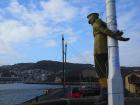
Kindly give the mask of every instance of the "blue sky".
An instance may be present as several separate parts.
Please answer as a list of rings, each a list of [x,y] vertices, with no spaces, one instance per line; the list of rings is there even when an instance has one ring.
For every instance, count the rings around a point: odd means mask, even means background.
[[[63,33],[68,44],[68,62],[85,63],[89,63],[94,64],[93,57],[93,41],[92,29],[90,25],[88,24],[87,15],[92,12],[99,12],[102,19],[106,22],[105,0],[0,0],[0,65],[5,65],[18,63],[25,62],[35,62],[41,60],[50,60],[61,61],[61,36]],[[140,16],[139,12],[140,8],[140,0],[116,0],[117,6],[117,13],[118,29],[123,30],[124,32],[124,36],[132,38],[129,42],[119,42],[120,58],[120,62],[122,66],[140,66]]]

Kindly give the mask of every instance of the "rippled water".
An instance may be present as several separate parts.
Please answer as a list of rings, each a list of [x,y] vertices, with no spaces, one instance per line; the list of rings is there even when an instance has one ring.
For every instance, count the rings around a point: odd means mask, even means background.
[[[42,84],[44,85],[36,84],[25,84],[17,83],[15,84],[0,84],[0,105],[14,105],[18,103],[23,102],[27,100],[31,99],[42,94],[44,93],[42,92],[46,89],[53,88],[58,88],[61,86],[55,85],[48,85]]]

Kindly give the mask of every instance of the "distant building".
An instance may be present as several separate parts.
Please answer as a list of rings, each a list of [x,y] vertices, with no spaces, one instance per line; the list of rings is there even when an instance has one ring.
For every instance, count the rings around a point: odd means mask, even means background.
[[[58,83],[62,82],[61,78],[59,77],[55,77],[55,82]]]
[[[98,80],[98,76],[95,70],[86,70],[82,71],[82,79],[87,82],[97,82]]]
[[[0,83],[14,83],[21,82],[21,78],[15,77],[0,77]]]
[[[41,74],[41,80],[44,81],[46,80],[45,74]]]
[[[82,73],[82,75],[84,78],[89,77],[98,78],[98,76],[95,70],[84,70]]]
[[[140,70],[135,70],[131,72],[129,72],[129,73],[125,75],[125,87],[126,91],[132,94],[139,95],[140,95]]]

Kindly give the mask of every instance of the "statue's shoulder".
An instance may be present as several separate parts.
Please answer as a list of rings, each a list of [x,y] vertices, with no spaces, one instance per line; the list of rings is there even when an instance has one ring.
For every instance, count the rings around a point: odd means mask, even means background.
[[[99,25],[97,26],[106,26],[106,23],[101,19],[96,19],[95,23]]]
[[[104,22],[100,19],[96,19],[95,23],[99,25],[102,25]]]

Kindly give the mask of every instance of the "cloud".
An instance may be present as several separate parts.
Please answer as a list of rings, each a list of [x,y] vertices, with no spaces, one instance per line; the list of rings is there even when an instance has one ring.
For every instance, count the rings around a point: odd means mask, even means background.
[[[9,43],[13,43],[20,42],[28,40],[32,38],[37,38],[43,35],[44,35],[45,31],[46,31],[43,26],[37,25],[34,26],[34,27],[22,24],[21,22],[13,20],[6,20],[2,22],[1,21],[0,28],[0,36],[1,34],[0,38],[6,42]]]
[[[140,29],[139,31],[140,24],[137,24],[139,20],[139,14],[137,14],[139,10],[139,8],[137,4],[128,0],[124,0],[126,1],[121,2],[129,5],[126,5],[120,8],[117,8],[119,9],[117,10],[121,12],[118,12],[118,25],[120,30],[121,29],[124,31],[125,37],[130,37],[130,41],[126,42],[120,42],[120,57],[121,65],[128,66],[139,66],[140,64],[140,49],[139,44],[140,44],[138,40],[140,40]],[[136,6],[135,7],[135,8],[132,7]],[[131,60],[128,60],[129,59]]]
[[[66,0],[56,0],[40,1],[38,2],[40,7],[40,9],[37,7],[38,5],[32,3],[30,8],[28,8],[24,5],[23,5],[16,0],[12,1],[10,1],[5,7],[0,9],[0,23],[1,21],[0,28],[0,39],[2,44],[0,46],[0,56],[5,53],[5,59],[7,55],[8,56],[17,56],[17,54],[20,58],[20,52],[16,51],[18,50],[13,47],[22,44],[24,44],[33,40],[37,40],[41,39],[44,46],[48,48],[56,46],[56,41],[52,39],[50,39],[56,37],[59,33],[61,36],[62,32],[69,32],[68,35],[69,42],[73,43],[78,39],[76,32],[74,32],[72,28],[67,25],[58,25],[60,24],[64,24],[64,22],[69,23],[67,22],[72,22],[72,21],[75,17],[77,14],[77,8],[71,5],[69,4],[71,3],[64,1]],[[48,36],[49,40],[45,40]]]
[[[26,58],[25,55],[20,52],[16,47],[20,47],[20,45],[28,44],[32,44],[32,40],[34,42],[40,41],[37,46],[45,47],[49,49],[49,48],[57,46],[56,40],[58,40],[58,35],[64,34],[66,39],[70,45],[81,43],[78,47],[81,47],[83,42],[79,42],[84,40],[82,35],[86,35],[85,33],[92,34],[90,27],[87,23],[87,19],[86,16],[90,13],[95,11],[101,13],[104,11],[105,5],[103,1],[93,0],[87,0],[89,1],[81,0],[74,0],[70,1],[66,0],[49,0],[45,1],[45,0],[36,1],[36,3],[32,2],[26,2],[29,4],[23,4],[17,0],[12,0],[3,7],[0,7],[0,58],[6,63],[7,58],[17,58],[15,59],[11,59],[11,62],[22,62]],[[133,2],[129,0],[118,0],[117,3],[124,6],[117,6],[118,20],[118,27],[124,31],[126,36],[130,37],[132,39],[128,42],[124,43],[120,42],[120,54],[121,64],[127,65],[133,65],[136,60],[138,62],[134,64],[139,65],[139,61],[140,55],[139,57],[140,50],[139,45],[140,33],[139,29],[140,25],[137,23],[140,21],[138,17],[140,16],[138,13],[139,7],[138,3]],[[83,62],[93,63],[93,57],[92,50],[88,49],[86,53],[84,49],[81,50],[82,54],[81,55],[88,60],[82,60],[76,56],[71,58],[70,57],[71,61],[78,62]],[[133,56],[132,60],[129,63],[127,59],[129,56]],[[89,45],[83,45],[86,47],[90,48]],[[91,37],[87,35],[87,40]],[[105,18],[104,15],[100,17]]]
[[[67,43],[70,44],[74,43],[78,40],[79,36],[79,34],[78,29],[76,33],[72,28],[67,27],[69,28],[67,28],[64,30],[62,31],[64,32],[62,32],[64,36],[66,36]]]
[[[69,50],[68,49],[69,53],[68,54],[72,55],[68,57],[68,62],[80,63],[87,64],[94,64],[94,58],[93,54],[92,49],[81,52],[83,51],[80,51],[79,47],[78,49],[71,46],[68,46]]]
[[[57,22],[55,23],[60,22],[68,22],[68,21],[73,19],[75,17],[77,10],[77,9],[64,0],[48,0],[48,2],[41,2],[41,5],[46,12],[47,18],[48,18],[52,21]]]
[[[136,21],[134,20],[135,17],[137,12],[139,11],[137,9],[134,8],[134,9],[132,9],[129,11],[129,13],[127,11],[122,13],[122,14],[119,15],[119,17],[118,17],[118,27],[125,30],[127,30],[129,27],[130,29],[133,28],[132,26],[134,25],[131,25],[135,23],[132,23],[133,21]],[[136,27],[134,26],[134,27]],[[123,15],[122,14],[123,14]]]
[[[56,46],[57,44],[55,40],[48,40],[46,41],[48,42],[43,45],[47,48],[51,47],[51,48]]]

